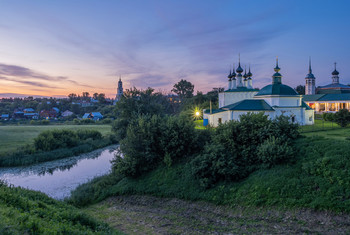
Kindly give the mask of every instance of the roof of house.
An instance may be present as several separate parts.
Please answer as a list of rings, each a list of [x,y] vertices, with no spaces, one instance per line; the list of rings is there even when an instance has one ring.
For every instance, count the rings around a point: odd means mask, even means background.
[[[326,89],[330,88],[332,89],[336,88],[341,89],[350,89],[350,86],[338,83],[334,84],[330,84],[323,86],[316,87],[319,89]]]
[[[264,87],[254,96],[263,96],[270,95],[287,96],[298,96],[298,94],[294,89],[289,86],[282,84],[279,83],[275,84],[271,84]]]
[[[99,112],[92,112],[91,115],[95,117],[103,117],[103,115]]]
[[[326,94],[316,94],[314,95],[303,95],[303,101],[316,101],[320,98]]]
[[[89,118],[90,114],[91,113],[85,113],[82,118],[85,118],[83,119],[88,118]]]
[[[26,108],[25,110],[24,108],[24,111],[29,112],[34,112],[34,109],[30,108]]]
[[[314,101],[341,101],[350,100],[350,93],[343,93],[339,94],[326,94],[308,95],[304,95],[303,97],[303,101],[309,101],[307,102]]]
[[[6,118],[7,117],[8,119],[9,115],[10,114],[2,114],[1,116],[2,118]]]
[[[205,114],[214,114],[227,111],[228,110],[216,109],[212,109],[212,112],[210,113],[210,109],[206,109],[204,112]]]
[[[230,110],[241,111],[239,110],[246,111],[274,111],[274,110],[265,100],[259,99],[247,99],[222,107],[221,109],[226,110]]]

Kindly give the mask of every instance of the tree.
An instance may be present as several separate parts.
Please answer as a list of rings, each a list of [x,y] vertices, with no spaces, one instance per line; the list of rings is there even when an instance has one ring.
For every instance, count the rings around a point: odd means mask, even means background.
[[[97,98],[97,100],[100,101],[98,102],[102,104],[106,102],[105,95],[104,93],[100,93]]]
[[[93,99],[97,100],[98,98],[99,93],[98,95],[98,93],[94,93],[93,95]]]
[[[74,101],[77,97],[78,96],[74,93],[72,93],[68,95],[70,102]]]
[[[305,95],[305,86],[301,85],[299,85],[294,89],[301,95]]]
[[[193,97],[194,87],[194,86],[192,83],[185,80],[181,79],[182,80],[174,85],[172,90],[171,91],[177,94],[180,98],[180,99],[189,98]]]
[[[333,119],[338,125],[342,127],[346,127],[350,122],[350,112],[346,109],[342,109],[340,110],[334,114]]]
[[[83,100],[87,100],[85,101],[89,100],[89,96],[90,96],[89,92],[83,92],[82,94]]]
[[[171,106],[166,97],[158,92],[154,92],[154,89],[150,88],[144,90],[140,90],[133,88],[125,91],[122,97],[116,104],[115,111],[115,115],[117,119],[113,124],[113,129],[116,133],[117,137],[119,140],[124,138],[126,134],[126,129],[129,124],[133,119],[138,118],[139,115],[143,115],[147,114],[152,115],[160,115],[160,116],[168,114],[172,112]]]

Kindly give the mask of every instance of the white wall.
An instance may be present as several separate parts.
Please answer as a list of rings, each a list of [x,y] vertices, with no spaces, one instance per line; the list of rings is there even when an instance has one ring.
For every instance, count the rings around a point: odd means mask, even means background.
[[[270,96],[262,97],[264,96],[259,96],[257,97],[253,97],[256,99],[263,99],[271,106],[281,106],[283,107],[290,106],[294,107],[301,106],[301,97],[298,96],[294,97],[276,97]]]
[[[238,102],[245,99],[251,99],[256,95],[258,91],[248,91],[246,92],[225,92],[219,93],[219,108]]]

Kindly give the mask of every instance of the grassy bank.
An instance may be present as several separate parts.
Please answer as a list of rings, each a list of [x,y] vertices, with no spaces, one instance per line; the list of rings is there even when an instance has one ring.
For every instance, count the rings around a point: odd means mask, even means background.
[[[42,132],[47,130],[62,129],[76,130],[81,129],[96,130],[100,131],[102,135],[106,135],[107,133],[111,132],[111,125],[51,125],[49,126],[0,126],[0,155],[6,153],[10,153],[15,151],[19,148],[24,146],[27,144],[32,144],[34,138],[38,136]]]
[[[72,195],[70,202],[78,206],[88,205],[102,200],[113,195],[147,194],[162,197],[172,197],[190,200],[202,200],[218,204],[252,206],[273,206],[287,208],[297,207],[350,213],[350,172],[350,160],[348,152],[350,141],[335,141],[331,139],[307,137],[297,140],[295,146],[298,151],[298,155],[294,163],[274,167],[270,169],[261,169],[253,173],[242,181],[221,183],[210,189],[205,189],[199,186],[199,182],[194,179],[189,159],[170,167],[163,166],[137,179],[123,178],[114,175],[110,175],[98,178],[87,184],[80,186]]]
[[[12,188],[7,186],[0,182],[0,234],[84,234],[120,234],[111,228],[106,224],[98,221],[90,216],[63,202],[57,201],[41,193],[19,188]]]

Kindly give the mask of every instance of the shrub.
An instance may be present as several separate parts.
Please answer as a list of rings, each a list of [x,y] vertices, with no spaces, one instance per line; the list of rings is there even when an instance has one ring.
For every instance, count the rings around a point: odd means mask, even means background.
[[[257,150],[257,154],[261,162],[269,167],[273,166],[274,165],[280,164],[292,159],[294,155],[294,152],[292,146],[286,142],[282,140],[284,139],[273,136],[272,136],[261,144],[258,148]]]
[[[100,139],[102,138],[102,134],[100,132],[96,130],[80,129],[81,130],[77,130],[76,132],[80,140],[85,140],[90,138],[94,140]]]
[[[76,133],[76,132],[69,130],[55,130],[51,131],[45,131],[39,134],[34,140],[34,145],[36,150],[47,151],[49,151],[60,148],[67,148],[76,146],[78,144],[79,138]]]
[[[236,181],[246,177],[252,172],[260,168],[262,163],[269,165],[278,164],[292,158],[292,148],[290,147],[291,141],[297,138],[299,134],[297,125],[289,122],[288,117],[281,116],[271,121],[262,113],[257,114],[249,113],[245,115],[242,115],[240,121],[231,121],[219,126],[212,135],[212,140],[201,154],[198,155],[192,163],[194,176],[201,181],[203,186],[208,187],[221,180],[225,180]],[[278,137],[278,141],[273,139]],[[282,144],[279,148],[278,144]],[[261,156],[259,154],[260,150]]]
[[[346,127],[350,122],[350,112],[346,109],[342,109],[340,110],[336,113],[334,115],[334,120],[338,125],[342,127]]]
[[[48,120],[41,120],[40,123],[42,125],[49,125],[50,123],[50,121]]]
[[[120,148],[122,155],[117,156],[114,163],[114,167],[116,171],[126,176],[136,177],[155,168],[165,160],[164,157],[166,157],[166,164],[170,164],[184,157],[193,154],[201,146],[197,143],[198,135],[195,129],[192,121],[179,117],[165,117],[144,115],[135,120],[132,120],[127,129],[126,137],[120,141]]]

